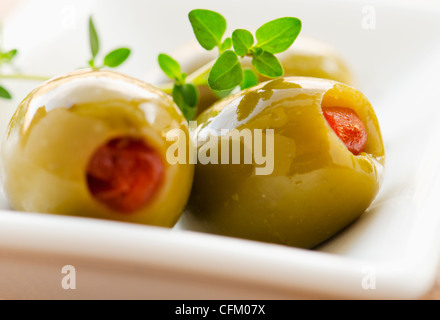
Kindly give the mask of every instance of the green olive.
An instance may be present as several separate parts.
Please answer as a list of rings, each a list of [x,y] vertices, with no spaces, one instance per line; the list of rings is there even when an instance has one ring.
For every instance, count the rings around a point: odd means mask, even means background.
[[[230,141],[226,146],[232,155],[232,142],[225,136],[233,129],[251,131],[255,141],[257,129],[263,130],[263,141],[266,145],[259,152],[266,153],[267,160],[273,155],[273,170],[264,174],[258,173],[265,165],[256,161],[257,146],[252,150],[253,162],[245,164],[244,159],[245,142],[241,140],[240,162],[235,164],[217,159],[218,164],[197,164],[192,194],[182,222],[187,227],[217,234],[305,248],[312,248],[328,239],[357,219],[370,205],[375,198],[382,183],[385,154],[379,126],[374,110],[364,95],[348,85],[328,80],[310,78],[292,77],[273,80],[231,96],[217,103],[199,116],[196,134],[199,141],[198,154],[211,139],[217,139],[219,155],[225,141]],[[350,150],[324,116],[323,108],[331,110],[341,108],[357,115],[366,133],[364,148],[356,155]],[[267,144],[268,129],[273,130],[273,148],[266,148]]]
[[[296,76],[322,78],[336,81],[350,85],[354,84],[353,76],[348,65],[337,51],[330,45],[316,39],[307,37],[301,37],[287,50],[277,55],[284,69],[284,77]],[[260,77],[260,81],[266,81],[271,79]],[[249,60],[246,60],[249,67],[251,65]]]
[[[166,160],[166,151],[171,142],[166,141],[166,134],[169,130],[178,129],[188,133],[187,122],[170,97],[151,86],[138,80],[110,71],[95,71],[83,70],[49,81],[33,91],[19,106],[9,125],[9,131],[3,145],[2,153],[4,189],[10,205],[15,210],[83,216],[147,224],[168,227],[174,226],[187,202],[193,179],[194,166],[189,164],[170,165]]]

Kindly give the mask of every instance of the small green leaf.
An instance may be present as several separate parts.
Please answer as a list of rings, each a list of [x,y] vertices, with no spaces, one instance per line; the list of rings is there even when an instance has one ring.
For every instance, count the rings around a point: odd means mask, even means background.
[[[13,60],[13,59],[16,55],[18,51],[15,49],[8,52],[2,53],[0,51],[0,60],[3,62],[9,62]]]
[[[226,90],[220,91],[218,91],[212,90],[212,92],[218,99],[222,99],[227,97],[232,94],[232,92],[238,87],[234,87],[234,88]]]
[[[92,59],[88,61],[89,66],[93,69],[97,68],[96,67],[95,64],[95,60],[93,59]]]
[[[284,74],[283,68],[280,62],[273,54],[263,50],[260,54],[254,54],[252,64],[260,74],[272,78],[280,77]]]
[[[296,18],[288,17],[280,18],[269,22],[260,27],[256,32],[256,37],[258,42],[257,46],[270,53],[274,54],[282,52],[288,49],[293,43],[296,39],[301,30],[301,20]]]
[[[99,39],[92,17],[90,17],[89,20],[89,33],[90,47],[93,59],[98,55],[100,48]]]
[[[256,86],[259,82],[258,75],[251,69],[245,69],[244,72],[243,80],[240,86],[241,86],[241,90],[246,90],[244,89],[250,88]]]
[[[228,37],[228,38],[225,39],[220,48],[220,51],[223,52],[227,50],[231,49],[232,45],[232,39]]]
[[[226,21],[224,17],[218,13],[213,11],[201,9],[192,10],[189,14],[189,19],[191,23],[194,33],[198,41],[203,48],[207,50],[211,50],[216,47],[221,47],[222,38],[226,30],[227,25]]]
[[[173,79],[177,81],[183,82],[184,80],[179,63],[171,57],[165,54],[160,54],[158,57],[158,62],[161,69],[170,79]]]
[[[244,56],[248,53],[250,48],[253,46],[254,42],[254,38],[251,32],[248,31],[244,29],[238,29],[233,32],[232,36],[232,40],[235,52],[236,52],[238,56]]]
[[[7,99],[11,99],[12,97],[11,95],[4,87],[0,86],[0,98]]]
[[[127,60],[131,53],[131,50],[127,48],[120,48],[110,52],[110,53],[105,56],[104,61],[104,65],[108,67],[113,68],[120,66],[121,64]]]
[[[255,47],[250,50],[252,54],[252,55],[256,56],[254,55],[259,55],[263,53],[264,51],[264,50],[258,47]]]
[[[241,84],[243,77],[243,71],[240,60],[235,52],[228,50],[223,53],[218,59],[213,66],[209,74],[208,81],[209,86],[212,90],[221,91],[231,89]]]
[[[190,84],[181,85],[175,84],[174,86],[172,95],[175,102],[179,107],[187,120],[189,121],[193,119],[196,114],[199,98],[199,94],[197,89],[194,85]]]

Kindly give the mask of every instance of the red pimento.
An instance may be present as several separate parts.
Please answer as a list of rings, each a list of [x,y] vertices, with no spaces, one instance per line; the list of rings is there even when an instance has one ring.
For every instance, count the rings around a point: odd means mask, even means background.
[[[132,213],[147,205],[159,189],[163,179],[164,173],[164,167],[161,159],[157,152],[152,148],[146,145],[144,141],[140,139],[129,137],[124,137],[112,140],[97,150],[92,157],[87,168],[87,180],[89,189],[93,197],[98,201],[114,211],[127,214]]]
[[[364,124],[354,110],[348,108],[338,107],[325,107],[322,108],[324,116],[332,129],[345,145],[354,155],[358,155],[364,151],[367,141],[367,131]]]

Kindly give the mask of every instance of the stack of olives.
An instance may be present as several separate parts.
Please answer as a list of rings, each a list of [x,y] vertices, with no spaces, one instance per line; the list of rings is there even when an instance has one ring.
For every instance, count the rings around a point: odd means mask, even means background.
[[[231,90],[225,95],[216,90],[207,90],[208,82],[195,84],[200,91],[195,121],[188,124],[188,117],[181,105],[192,106],[183,96],[169,95],[149,84],[115,72],[94,69],[77,71],[51,80],[38,87],[21,103],[11,121],[2,149],[2,169],[4,190],[11,206],[15,210],[85,216],[167,227],[173,227],[179,219],[186,227],[216,234],[305,248],[312,248],[333,236],[363,214],[375,198],[382,183],[385,154],[378,121],[371,105],[363,94],[351,86],[352,77],[342,59],[325,45],[313,40],[301,40],[280,55],[285,75],[270,80],[264,73],[259,76],[258,84],[245,88]],[[185,156],[170,162],[170,149],[177,141],[168,136],[176,130],[183,133]],[[182,94],[191,89],[176,72],[176,87]],[[243,58],[242,64],[251,68],[259,65]],[[256,49],[250,49],[255,58],[265,55]],[[203,66],[205,56],[194,58],[201,63],[195,69]],[[262,170],[261,156],[266,160],[266,170]],[[231,132],[238,132],[234,139]]]

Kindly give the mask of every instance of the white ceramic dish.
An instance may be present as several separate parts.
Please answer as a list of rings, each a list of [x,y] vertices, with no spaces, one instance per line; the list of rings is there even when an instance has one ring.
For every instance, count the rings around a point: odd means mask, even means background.
[[[438,97],[438,75],[440,71],[440,20],[440,7],[433,2],[337,1],[294,1],[272,0],[270,6],[266,2],[244,1],[163,1],[152,3],[138,0],[108,1],[31,0],[22,2],[5,23],[3,46],[21,48],[17,65],[27,72],[57,75],[84,65],[88,57],[86,20],[89,14],[93,12],[100,31],[104,47],[109,48],[125,43],[134,49],[133,59],[119,71],[148,80],[147,73],[154,66],[158,52],[169,52],[176,46],[192,38],[186,13],[196,7],[216,9],[228,18],[231,28],[248,27],[253,29],[263,22],[286,15],[299,16],[303,21],[303,33],[329,42],[343,54],[357,75],[358,85],[375,106],[382,128],[387,151],[387,168],[385,182],[377,199],[361,219],[319,249],[311,251],[193,232],[176,227],[172,230],[106,221],[10,211],[4,198],[0,203],[0,298],[9,299],[253,299],[361,298],[407,299],[418,298],[429,290],[435,279],[440,251],[440,210],[437,203],[440,190],[440,135]],[[35,84],[2,80],[15,94],[15,100],[9,103],[0,100],[1,127],[2,133],[16,105]],[[75,266],[76,273],[76,290],[65,290],[62,286],[63,277],[62,268],[67,265]],[[376,29],[365,29],[365,15],[373,10],[376,14]]]

